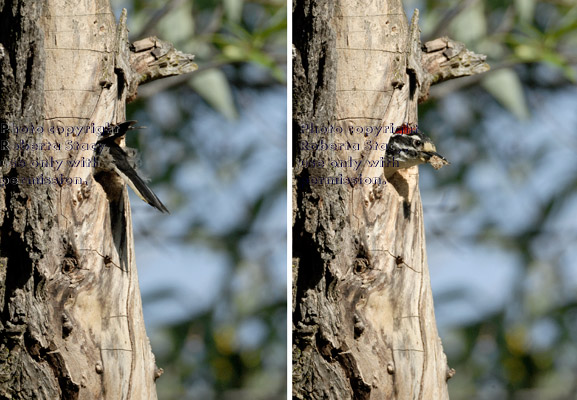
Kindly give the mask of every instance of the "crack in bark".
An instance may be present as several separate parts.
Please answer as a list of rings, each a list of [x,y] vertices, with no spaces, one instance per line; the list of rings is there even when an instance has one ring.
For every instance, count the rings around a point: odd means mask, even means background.
[[[49,347],[43,347],[37,339],[33,338],[31,333],[27,331],[24,337],[24,344],[29,355],[35,360],[39,362],[46,362],[52,371],[55,379],[57,380],[61,393],[61,399],[66,400],[74,400],[78,399],[80,387],[78,384],[73,381],[67,368],[65,359],[53,342],[50,342]]]

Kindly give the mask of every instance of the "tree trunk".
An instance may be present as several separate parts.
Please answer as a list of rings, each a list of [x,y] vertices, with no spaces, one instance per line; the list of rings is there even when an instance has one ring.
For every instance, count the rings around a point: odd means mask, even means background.
[[[421,52],[417,10],[409,27],[400,0],[369,2],[322,0],[297,0],[293,7],[293,131],[294,137],[293,220],[293,396],[297,399],[448,399],[447,380],[454,372],[448,366],[436,328],[426,255],[422,208],[418,184],[418,167],[401,170],[385,181],[382,168],[371,167],[368,162],[381,161],[393,127],[417,122],[417,101],[426,97],[431,83],[488,69],[483,59],[459,47],[459,52],[450,52],[454,42],[442,38],[443,46],[433,46]],[[466,55],[473,63],[459,72],[454,71]],[[362,161],[362,166],[356,171],[354,161]]]
[[[0,1],[0,17],[3,26],[0,32],[0,137],[2,145],[0,197],[0,397],[15,399],[156,399],[155,380],[161,372],[156,366],[145,331],[135,262],[130,207],[125,186],[114,177],[98,182],[92,176],[94,149],[88,145],[96,143],[100,126],[125,120],[125,98],[134,96],[139,76],[131,66],[124,12],[118,25],[107,0],[87,2],[24,0]]]

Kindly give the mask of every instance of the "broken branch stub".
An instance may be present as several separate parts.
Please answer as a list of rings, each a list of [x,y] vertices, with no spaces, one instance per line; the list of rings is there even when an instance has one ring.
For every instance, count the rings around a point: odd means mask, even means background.
[[[134,42],[130,48],[130,63],[132,68],[136,75],[136,82],[128,96],[128,101],[133,100],[136,96],[137,86],[159,79],[167,77],[180,75],[192,72],[198,69],[197,64],[193,62],[195,55],[184,53],[175,49],[173,44],[159,39],[153,36]]]
[[[425,43],[422,47],[421,59],[424,72],[423,80],[419,99],[419,103],[427,100],[429,93],[430,86],[444,81],[460,77],[475,75],[489,71],[490,67],[485,61],[487,55],[477,54],[467,49],[464,44],[453,40],[447,37],[441,37]]]

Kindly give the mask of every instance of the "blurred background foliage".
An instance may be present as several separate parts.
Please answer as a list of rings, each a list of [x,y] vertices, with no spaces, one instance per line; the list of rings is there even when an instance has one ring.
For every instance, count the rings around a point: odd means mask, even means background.
[[[148,335],[159,366],[165,373],[157,381],[158,399],[286,399],[286,164],[286,48],[286,2],[279,0],[170,0],[112,1],[117,18],[122,8],[128,9],[128,25],[132,41],[153,35],[173,43],[178,50],[195,55],[199,70],[191,74],[160,80],[140,87],[138,99],[128,106],[127,119],[134,119],[147,128],[136,132],[127,140],[129,146],[140,149],[144,172],[151,178],[151,185],[172,213],[168,216],[159,214],[131,194],[138,270]]]
[[[432,88],[430,101],[420,105],[419,126],[433,137],[439,151],[451,161],[451,165],[437,172],[425,167],[420,168],[428,252],[438,326],[450,364],[458,372],[449,382],[451,399],[577,399],[577,218],[577,90],[575,86],[577,57],[577,3],[573,0],[516,0],[414,1],[404,0],[408,17],[416,7],[420,9],[423,42],[444,35],[465,43],[468,49],[487,55],[491,71],[481,75],[449,81]]]

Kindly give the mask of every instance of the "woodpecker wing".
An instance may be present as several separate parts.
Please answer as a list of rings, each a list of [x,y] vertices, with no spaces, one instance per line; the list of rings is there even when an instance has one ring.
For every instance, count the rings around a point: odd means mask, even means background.
[[[164,213],[169,213],[169,211],[156,195],[139,176],[134,168],[130,165],[128,156],[124,150],[114,143],[110,143],[108,146],[109,151],[114,160],[114,170],[132,189],[142,200]]]

